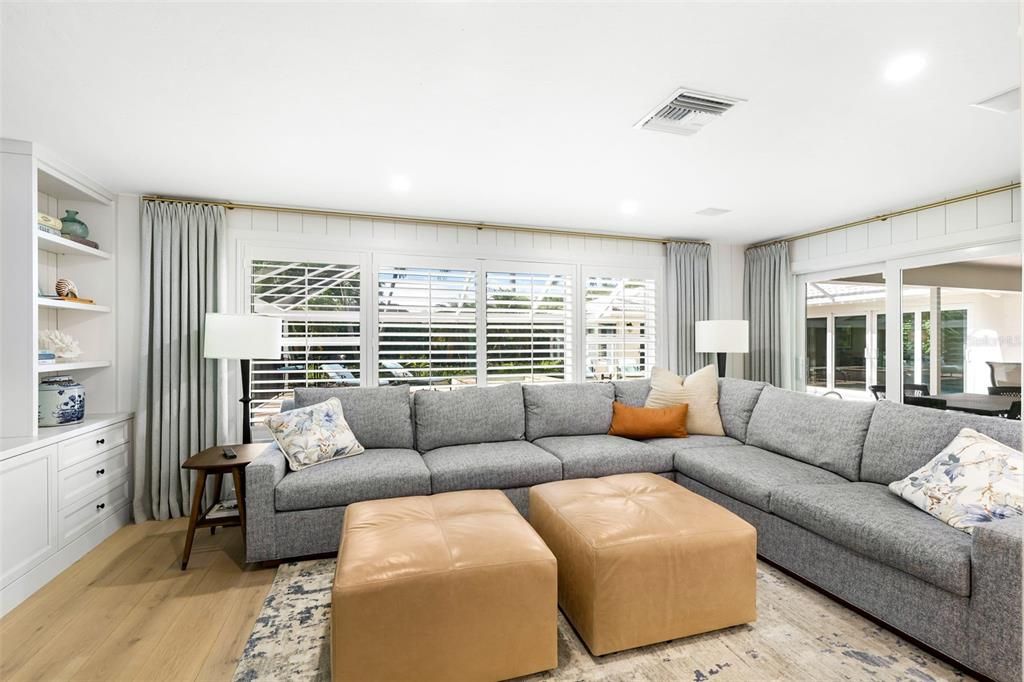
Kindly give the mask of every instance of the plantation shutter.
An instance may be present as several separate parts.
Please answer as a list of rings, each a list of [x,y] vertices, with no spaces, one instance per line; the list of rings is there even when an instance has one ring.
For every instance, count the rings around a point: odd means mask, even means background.
[[[605,276],[588,276],[585,280],[586,366],[585,377],[587,381],[600,381],[648,377],[655,363],[656,317],[656,293],[654,279]]]
[[[283,320],[282,360],[253,360],[251,364],[252,424],[261,424],[266,415],[280,411],[281,401],[292,396],[294,387],[318,386],[327,387],[357,386],[360,382],[360,269],[359,265],[316,262],[297,262],[282,260],[255,260],[250,263],[249,311],[254,314],[273,316]]]
[[[572,375],[571,331],[572,327],[571,278],[565,274],[488,271],[486,275],[486,373],[488,383],[561,381],[571,380]]]
[[[380,384],[408,384],[416,387],[455,388],[476,383],[477,342],[476,305],[477,274],[475,270],[409,267],[381,266],[378,276],[378,322],[379,342],[378,369]]]

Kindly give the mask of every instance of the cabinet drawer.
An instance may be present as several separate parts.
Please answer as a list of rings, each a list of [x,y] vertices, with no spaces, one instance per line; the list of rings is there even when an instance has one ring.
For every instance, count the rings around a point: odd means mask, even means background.
[[[108,516],[112,514],[129,501],[129,483],[127,478],[123,478],[95,496],[72,504],[60,511],[59,532],[61,546],[65,545]]]
[[[65,469],[121,444],[128,442],[130,435],[130,421],[125,421],[93,431],[60,444],[59,469]]]
[[[58,481],[58,496],[60,508],[64,508],[74,501],[90,495],[106,487],[109,482],[121,478],[127,474],[129,467],[130,446],[126,443],[91,458],[59,472]]]

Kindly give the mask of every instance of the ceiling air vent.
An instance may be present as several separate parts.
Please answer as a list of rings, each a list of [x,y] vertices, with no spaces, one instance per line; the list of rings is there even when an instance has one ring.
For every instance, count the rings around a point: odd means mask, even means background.
[[[736,104],[746,100],[703,92],[686,88],[680,88],[672,96],[641,119],[634,127],[683,135],[694,135],[705,126],[729,110]]]

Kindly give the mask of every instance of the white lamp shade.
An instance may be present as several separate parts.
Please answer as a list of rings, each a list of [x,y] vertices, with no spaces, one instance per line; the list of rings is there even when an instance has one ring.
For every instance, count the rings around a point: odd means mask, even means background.
[[[223,359],[281,359],[281,319],[254,315],[241,315],[206,313],[205,320],[204,357]]]
[[[699,353],[747,353],[749,349],[749,333],[748,320],[711,320],[709,321],[697,321],[695,329],[695,351]]]

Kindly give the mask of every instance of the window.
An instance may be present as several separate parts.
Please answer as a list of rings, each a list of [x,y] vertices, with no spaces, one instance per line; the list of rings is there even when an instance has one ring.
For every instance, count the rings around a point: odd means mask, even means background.
[[[477,367],[476,270],[382,266],[378,275],[378,327],[379,339],[378,370],[380,383],[453,388],[476,383]]]
[[[354,386],[360,384],[360,269],[359,265],[316,262],[298,262],[283,260],[252,260],[249,272],[249,309],[251,313],[277,317],[283,320],[282,360],[254,360],[251,364],[252,424],[261,424],[266,415],[279,412],[282,399],[291,398],[294,387],[317,386]]]
[[[655,327],[656,305],[654,280],[606,276],[589,276],[585,279],[586,369],[584,378],[588,381],[639,378],[648,376],[655,363]]]
[[[565,274],[488,271],[486,275],[486,374],[488,383],[564,381],[572,377],[571,329],[572,325],[571,278]]]
[[[827,331],[828,319],[822,317],[814,318],[808,317],[806,321],[806,382],[807,386],[824,388],[828,386],[828,367],[827,350],[828,336]]]

